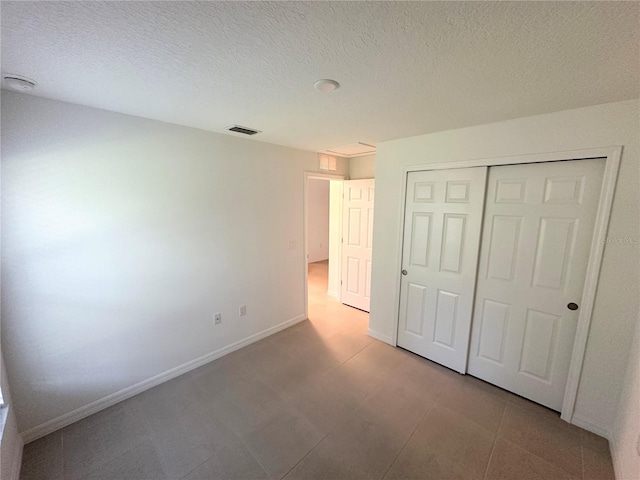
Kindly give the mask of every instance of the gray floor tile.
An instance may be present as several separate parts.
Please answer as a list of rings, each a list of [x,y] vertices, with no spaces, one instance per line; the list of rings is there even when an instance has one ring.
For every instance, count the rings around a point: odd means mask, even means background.
[[[368,478],[381,478],[391,465],[411,435],[410,431],[401,431],[386,423],[354,415],[343,425],[332,432],[317,448],[320,458],[326,460],[333,457],[343,469],[363,475]]]
[[[259,379],[252,379],[239,382],[232,387],[227,388],[222,394],[216,397],[212,405],[214,410],[221,420],[237,434],[242,435],[258,428],[289,408],[282,398],[278,394]]]
[[[144,442],[149,438],[141,418],[133,414],[121,404],[119,404],[66,427],[62,431],[64,471],[65,480],[76,480],[104,465]]]
[[[345,419],[353,412],[363,399],[361,395],[357,395],[351,388],[345,388],[344,379],[339,373],[331,372],[324,376],[315,380],[296,396],[288,400],[288,404],[303,415],[321,431],[325,434],[330,433],[338,423],[344,423]]]
[[[332,450],[330,446],[325,445],[321,448],[317,448],[308,454],[285,478],[285,480],[374,480],[379,477],[370,474],[351,459]]]
[[[23,452],[22,465],[20,478],[23,480],[63,480],[62,432],[58,431],[25,445]]]
[[[420,394],[406,385],[400,385],[388,380],[383,382],[359,405],[354,414],[367,420],[397,431],[408,438],[418,426],[426,414],[435,404],[430,398]]]
[[[496,433],[501,423],[503,413],[508,401],[508,393],[494,386],[467,375],[459,375],[451,378],[438,397],[437,402],[473,421],[483,427]]]
[[[582,476],[582,453],[580,429],[561,420],[559,414],[534,403],[523,399],[518,399],[514,402],[510,402],[506,407],[498,435],[509,441],[576,476]]]
[[[615,480],[615,476],[608,441],[604,438],[589,432],[582,430],[581,435],[583,458],[583,469],[584,480]]]
[[[183,480],[269,480],[269,476],[262,468],[254,458],[249,451],[239,440],[222,448],[214,453],[209,459],[198,466],[184,477]]]
[[[83,480],[164,480],[168,478],[165,473],[156,450],[150,442],[146,442],[116,458],[105,464],[96,470],[83,477]]]
[[[271,478],[277,479],[281,478],[292,468],[311,450],[322,440],[324,434],[300,414],[286,412],[276,417],[258,429],[251,432],[243,437],[244,443],[261,465],[267,472]]]
[[[436,406],[429,412],[407,444],[384,479],[466,479],[470,480],[483,478],[494,443],[495,435],[460,415],[441,406]]]
[[[582,477],[576,477],[556,466],[551,464],[536,456],[505,440],[498,438],[486,473],[485,480],[576,480]]]
[[[174,406],[174,412],[167,409],[155,410],[151,409],[145,413],[149,432],[153,443],[160,456],[165,470],[170,478],[180,478],[213,455],[216,451],[238,439],[231,429],[218,419],[211,406],[206,404],[194,404],[185,407],[179,404]]]

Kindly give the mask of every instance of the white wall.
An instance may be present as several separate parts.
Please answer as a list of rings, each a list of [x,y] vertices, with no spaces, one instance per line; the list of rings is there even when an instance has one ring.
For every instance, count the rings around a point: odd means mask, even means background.
[[[621,145],[624,147],[609,231],[610,239],[638,238],[639,232],[639,113],[639,101],[633,100],[524,118],[381,143],[377,145],[375,217],[370,328],[378,338],[391,338],[396,320],[395,295],[399,287],[399,266],[402,197],[403,166],[423,164]],[[638,317],[639,262],[640,250],[637,244],[610,242],[605,248],[600,280],[575,411],[575,420],[597,433],[611,433],[620,392],[634,325]]]
[[[617,414],[614,430],[610,444],[616,472],[616,476],[619,480],[640,478],[640,322],[637,326],[629,357]]]
[[[349,176],[351,180],[375,178],[375,154],[350,158],[349,165]]]
[[[8,413],[1,437],[0,444],[0,480],[18,480],[20,471],[23,445],[22,439],[18,432],[16,413],[16,409],[11,392],[7,373],[1,358],[0,359],[0,387],[2,391],[4,402],[8,409]]]
[[[317,154],[80,106],[2,91],[2,229],[3,287],[2,292],[3,350],[13,389],[20,431],[42,432],[74,417],[68,412],[87,413],[107,397],[174,369],[173,373],[259,332],[304,318],[304,278],[306,271],[303,243],[303,171],[318,171]],[[348,165],[340,160],[336,174],[348,175]],[[213,313],[222,312],[223,324],[213,326]],[[238,318],[238,305],[247,305],[247,317]]]
[[[307,223],[308,233],[307,241],[308,247],[308,262],[315,262],[329,259],[329,195],[330,181],[310,178],[308,181],[307,203],[308,217]]]

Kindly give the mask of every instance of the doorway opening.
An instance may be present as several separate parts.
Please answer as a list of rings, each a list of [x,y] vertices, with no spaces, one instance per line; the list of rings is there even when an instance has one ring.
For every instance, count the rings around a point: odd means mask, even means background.
[[[307,316],[311,315],[309,310],[316,311],[329,300],[340,301],[340,271],[341,251],[342,207],[343,177],[335,175],[306,173],[305,178],[305,281],[306,287],[305,296]]]

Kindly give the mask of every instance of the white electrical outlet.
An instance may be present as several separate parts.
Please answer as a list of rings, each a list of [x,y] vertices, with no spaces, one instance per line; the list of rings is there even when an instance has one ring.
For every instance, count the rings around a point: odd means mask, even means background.
[[[221,313],[216,313],[214,316],[214,324],[216,325],[221,323],[222,322]]]
[[[246,305],[241,305],[239,308],[239,315],[242,316],[246,316]]]

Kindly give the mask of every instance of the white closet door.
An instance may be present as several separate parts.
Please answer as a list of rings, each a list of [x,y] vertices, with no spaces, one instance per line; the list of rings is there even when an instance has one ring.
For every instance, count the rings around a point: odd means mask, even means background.
[[[561,410],[579,311],[568,308],[569,303],[580,304],[605,163],[603,159],[585,160],[494,167],[490,168],[468,369],[468,373],[556,410]]]
[[[374,179],[366,179],[362,180],[344,181],[343,226],[341,292],[341,302],[368,312],[370,308],[370,293],[372,246],[374,194]]]
[[[398,345],[464,374],[466,366],[478,255],[487,167],[416,172],[408,173],[405,215]]]

